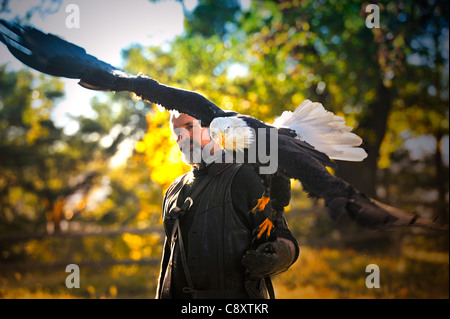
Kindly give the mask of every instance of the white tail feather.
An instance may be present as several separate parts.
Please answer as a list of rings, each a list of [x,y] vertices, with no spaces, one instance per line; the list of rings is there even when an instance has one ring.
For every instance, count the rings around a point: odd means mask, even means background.
[[[314,103],[309,100],[304,100],[297,108],[294,112],[288,111],[283,112],[280,117],[275,120],[272,125],[279,128],[286,127],[294,130],[300,139],[306,142],[327,155],[332,159],[348,161],[361,161],[367,157],[367,153],[360,147],[362,140],[358,135],[351,133],[352,127],[345,125],[345,121],[343,117],[337,116],[333,113],[328,111],[319,103]]]

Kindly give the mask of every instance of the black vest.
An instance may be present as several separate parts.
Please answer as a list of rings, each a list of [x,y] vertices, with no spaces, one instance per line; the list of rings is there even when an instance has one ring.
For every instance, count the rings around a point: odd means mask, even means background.
[[[231,196],[231,184],[235,174],[242,165],[236,164],[229,167],[219,174],[211,181],[197,198],[198,204],[196,211],[189,211],[189,214],[195,214],[193,221],[188,233],[187,261],[194,288],[198,293],[198,298],[249,298],[244,286],[245,280],[245,269],[242,263],[242,257],[247,250],[251,249],[252,229],[243,222],[233,207]],[[185,184],[192,173],[187,173],[176,180],[169,188],[166,193],[163,205],[163,214],[167,214],[177,203],[180,187]],[[159,293],[167,266],[170,253],[170,244],[166,237],[165,249],[162,262],[157,296],[160,297]]]

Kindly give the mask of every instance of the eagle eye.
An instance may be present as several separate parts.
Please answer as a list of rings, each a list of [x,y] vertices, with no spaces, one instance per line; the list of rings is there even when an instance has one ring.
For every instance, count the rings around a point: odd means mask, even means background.
[[[229,133],[230,129],[230,128],[228,125],[224,131],[225,133]]]

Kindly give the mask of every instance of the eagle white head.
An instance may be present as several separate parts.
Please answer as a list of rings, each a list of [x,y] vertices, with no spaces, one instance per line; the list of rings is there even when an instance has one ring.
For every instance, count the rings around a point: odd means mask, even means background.
[[[255,141],[255,133],[253,129],[247,125],[247,124],[243,119],[235,117],[220,117],[214,119],[210,124],[209,128],[211,138],[217,142],[223,149],[239,151],[241,152],[248,148],[250,144]]]

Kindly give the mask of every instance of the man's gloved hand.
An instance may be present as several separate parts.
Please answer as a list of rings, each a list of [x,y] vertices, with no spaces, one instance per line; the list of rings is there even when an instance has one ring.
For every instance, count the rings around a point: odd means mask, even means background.
[[[257,247],[257,249],[247,251],[243,257],[242,262],[247,269],[248,270],[250,279],[256,279],[275,275],[288,269],[294,260],[294,250],[293,245],[288,239],[279,238],[272,242],[267,242]]]

